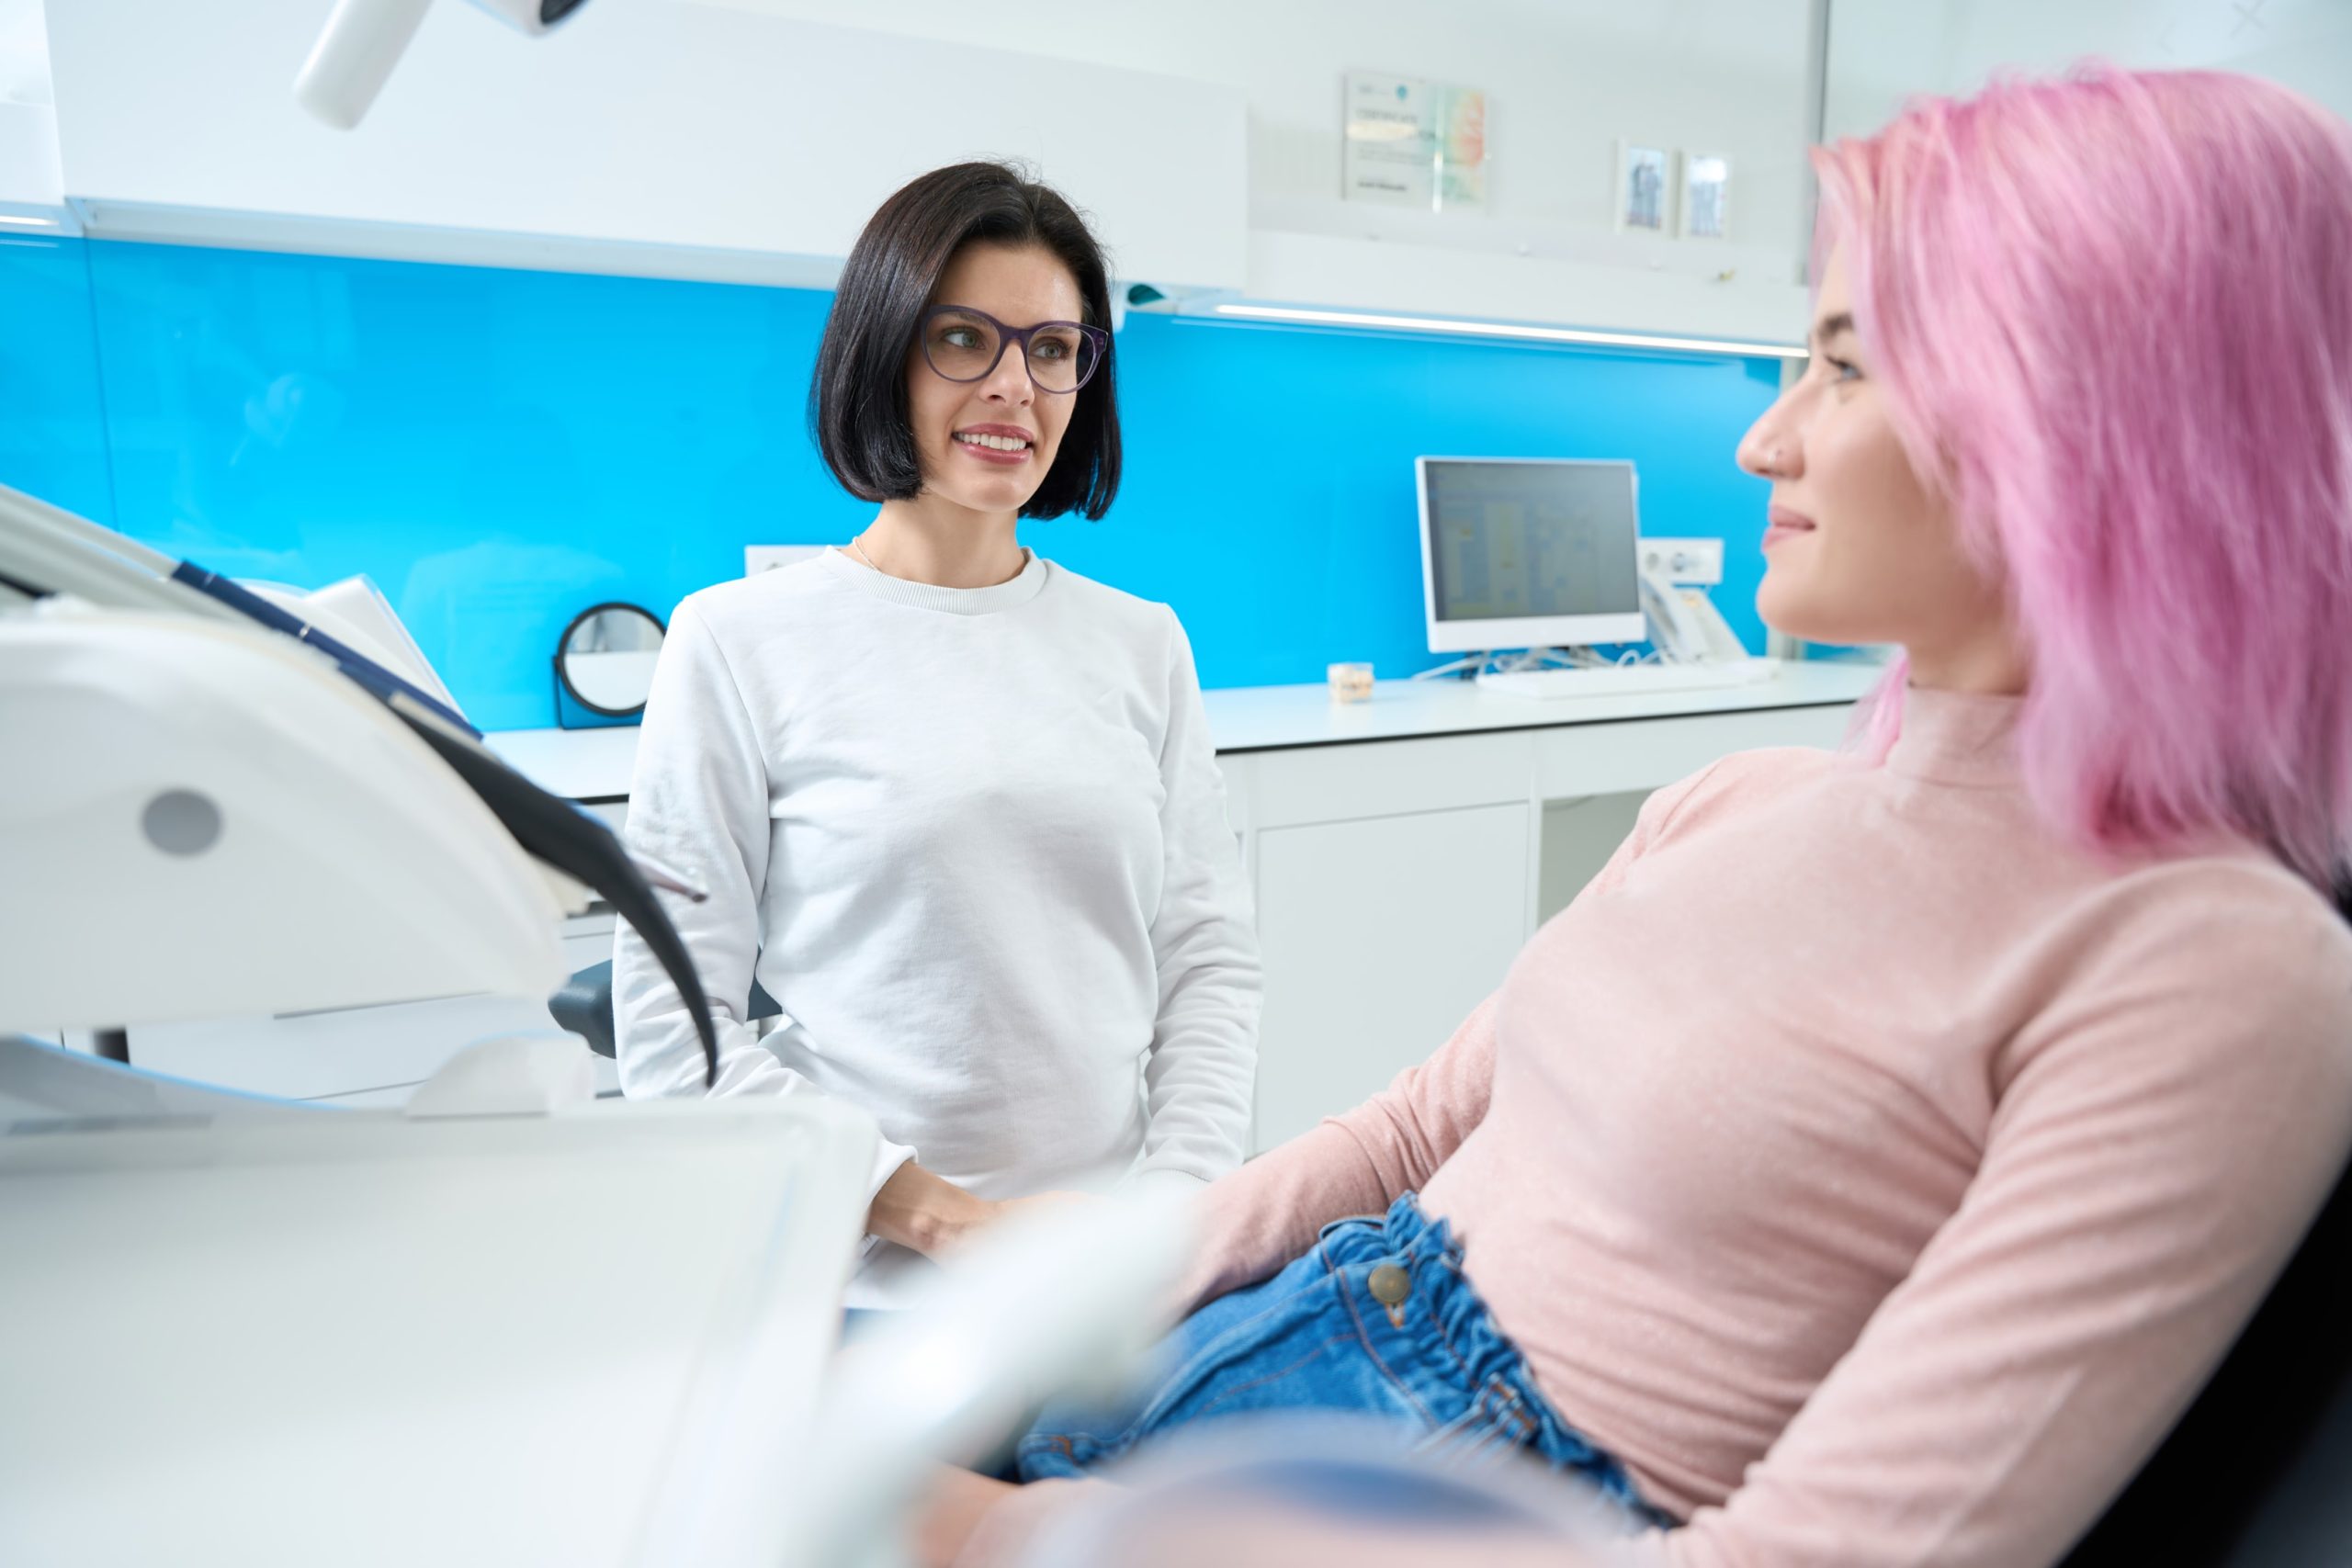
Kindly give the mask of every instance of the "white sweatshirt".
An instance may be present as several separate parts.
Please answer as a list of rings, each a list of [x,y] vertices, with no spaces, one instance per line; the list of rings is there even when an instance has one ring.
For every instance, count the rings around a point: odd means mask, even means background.
[[[830,549],[822,557],[692,594],[673,615],[643,720],[627,825],[627,841],[708,894],[706,903],[662,895],[711,997],[720,1051],[719,1093],[830,1094],[873,1114],[886,1138],[873,1189],[908,1158],[986,1199],[1109,1186],[1132,1174],[1168,1173],[1203,1184],[1238,1168],[1245,1152],[1254,1078],[1261,976],[1251,916],[1187,641],[1173,614],[1034,557],[1012,581],[972,591],[902,582]],[[626,924],[616,938],[614,985],[620,1082],[631,1097],[703,1093],[703,1057],[677,992]],[[742,1017],[754,976],[789,1020],[762,1038]]]

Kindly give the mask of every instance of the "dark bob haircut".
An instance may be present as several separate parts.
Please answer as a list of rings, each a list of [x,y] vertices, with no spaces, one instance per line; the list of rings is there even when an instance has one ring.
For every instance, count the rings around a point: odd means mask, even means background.
[[[1111,310],[1105,258],[1081,217],[1059,193],[1001,164],[972,161],[921,175],[889,197],[870,220],[847,257],[820,345],[810,393],[810,419],[816,439],[831,472],[850,493],[868,502],[913,498],[922,481],[907,394],[908,357],[942,275],[961,247],[976,243],[1043,247],[1069,267],[1083,299],[1083,322],[1109,330]],[[1115,354],[1108,354],[1075,395],[1076,404],[1055,461],[1019,515],[1048,518],[1074,510],[1093,520],[1104,515],[1121,477],[1121,446],[1114,392]]]

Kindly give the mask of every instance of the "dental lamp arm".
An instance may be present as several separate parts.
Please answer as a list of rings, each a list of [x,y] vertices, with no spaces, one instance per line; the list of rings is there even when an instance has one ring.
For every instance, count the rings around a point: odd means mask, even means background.
[[[293,94],[299,105],[320,121],[336,130],[350,130],[365,117],[424,18],[433,0],[339,0],[298,75]],[[543,35],[569,17],[585,0],[470,0],[475,8],[488,12],[526,35]]]
[[[296,80],[296,102],[322,123],[338,130],[353,130],[368,110],[422,22],[433,0],[339,0]]]

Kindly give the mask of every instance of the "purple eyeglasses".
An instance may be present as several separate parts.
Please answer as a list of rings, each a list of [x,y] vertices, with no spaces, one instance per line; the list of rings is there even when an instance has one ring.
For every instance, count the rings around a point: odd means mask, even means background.
[[[930,310],[922,320],[922,342],[927,363],[944,379],[960,383],[978,382],[994,372],[1008,344],[1020,344],[1028,375],[1040,392],[1072,394],[1089,380],[1109,350],[1109,335],[1101,329],[1075,321],[1046,321],[1025,328],[1014,328],[974,308],[942,304]]]

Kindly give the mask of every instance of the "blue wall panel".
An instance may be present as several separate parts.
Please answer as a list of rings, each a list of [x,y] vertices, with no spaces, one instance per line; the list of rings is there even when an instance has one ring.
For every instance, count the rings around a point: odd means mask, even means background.
[[[551,723],[548,657],[569,615],[600,598],[636,599],[664,615],[691,590],[740,571],[744,544],[840,542],[872,511],[833,487],[806,434],[806,384],[830,296],[816,292],[106,243],[0,248],[0,477],[220,570],[311,587],[361,570],[383,586],[470,716],[488,728]],[[1724,536],[1731,547],[1719,603],[1751,645],[1765,487],[1733,468],[1733,445],[1777,389],[1777,365],[1212,324],[1136,315],[1117,340],[1128,466],[1119,503],[1101,524],[1069,518],[1025,525],[1025,540],[1070,568],[1177,607],[1211,687],[1317,680],[1329,660],[1371,659],[1386,676],[1425,667],[1412,457],[1416,455],[1631,457],[1640,466],[1645,531]]]
[[[1778,362],[1614,355],[1131,316],[1118,344],[1129,467],[1122,500],[1099,525],[1062,521],[1031,526],[1030,542],[1074,569],[1175,605],[1189,630],[1208,686],[1317,681],[1330,660],[1370,660],[1384,677],[1428,667],[1412,458],[1419,456],[1632,458],[1638,465],[1644,532],[1725,537],[1728,559],[1718,603],[1757,652],[1764,636],[1752,610],[1768,487],[1737,472],[1731,455],[1739,436],[1778,392]]]
[[[220,570],[310,586],[366,571],[381,585],[471,718],[487,728],[551,723],[548,655],[571,615],[602,598],[635,598],[664,615],[691,590],[741,571],[743,541],[833,537],[853,525],[860,508],[831,489],[802,433],[801,389],[828,297],[810,292],[97,243],[91,249],[120,514],[125,531]]]
[[[84,245],[74,241],[0,237],[0,481],[110,525],[115,517],[106,451],[106,427]]]

